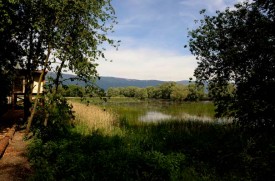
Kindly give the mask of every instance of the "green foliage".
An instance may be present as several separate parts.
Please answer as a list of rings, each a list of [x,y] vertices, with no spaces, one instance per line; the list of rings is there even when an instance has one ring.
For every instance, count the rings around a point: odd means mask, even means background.
[[[164,83],[159,86],[159,89],[161,94],[161,98],[164,99],[169,99],[171,98],[171,94],[173,90],[173,89],[176,85],[176,83],[174,82],[166,82],[168,83]]]
[[[125,134],[119,135],[107,136],[97,131],[84,136],[77,132],[76,129],[72,129],[67,134],[50,141],[46,141],[39,139],[34,140],[29,149],[29,155],[32,165],[35,169],[33,180],[41,179],[46,180],[273,180],[275,176],[273,171],[275,167],[274,157],[275,147],[275,138],[273,134],[267,133],[263,135],[255,134],[255,132],[242,132],[240,128],[230,124],[216,124],[191,121],[176,121],[164,122],[157,124],[139,124],[123,121],[129,126],[121,128]]]
[[[178,101],[184,101],[187,97],[189,95],[188,91],[187,86],[176,84],[178,85],[175,85],[172,89],[171,95],[170,96],[171,100]]]
[[[72,106],[68,104],[67,99],[63,97],[64,96],[58,94],[50,95],[48,93],[47,97],[47,101],[45,107],[45,111],[46,109],[48,113],[50,113],[49,121],[50,121],[49,123],[54,125],[59,124],[60,126],[64,125],[68,125],[73,118]]]
[[[23,56],[22,48],[20,47],[14,37],[15,32],[20,29],[20,26],[16,24],[18,20],[18,18],[14,16],[14,14],[19,6],[9,0],[4,1],[0,1],[0,57],[0,83],[1,81],[0,90],[0,114],[5,108],[7,101],[7,96],[10,95],[11,90],[12,86],[11,85],[12,79],[15,73],[14,69],[18,61],[22,61],[20,56]]]
[[[167,82],[154,87],[152,87],[152,86],[144,88],[132,87],[134,86],[124,87],[114,88],[112,87],[107,90],[107,95],[110,97],[124,96],[125,97],[134,97],[143,100],[148,98],[153,99],[164,99],[178,101],[184,101],[186,100],[191,101],[195,101],[202,100],[204,97],[204,86],[199,86],[194,84],[189,84],[188,87],[184,85],[178,84],[174,82]]]
[[[110,97],[117,97],[121,95],[120,92],[121,92],[120,88],[116,88],[110,87],[107,91],[107,96]]]
[[[13,71],[16,65],[20,65],[20,69],[24,69],[26,73],[25,78],[25,88],[24,103],[25,117],[28,117],[31,104],[30,102],[31,98],[33,85],[33,72],[39,69],[56,72],[56,77],[53,81],[55,89],[52,93],[54,94],[59,91],[60,79],[62,76],[62,72],[70,70],[76,74],[78,79],[83,81],[92,87],[95,80],[98,76],[96,69],[97,63],[94,61],[100,58],[105,58],[104,53],[104,46],[109,45],[116,48],[119,44],[106,35],[111,32],[116,21],[114,14],[114,10],[111,5],[110,0],[104,0],[98,1],[92,0],[80,1],[32,0],[16,0],[0,1],[0,39],[1,43],[0,52],[0,76],[10,73],[13,76]],[[82,91],[78,91],[78,89],[73,89],[72,94],[81,95]],[[27,129],[28,131],[32,121],[32,116],[29,116]],[[37,104],[34,104],[33,113],[35,112]]]
[[[66,134],[68,130],[73,124],[74,114],[73,116],[72,106],[68,104],[66,98],[59,94],[47,94],[46,97],[46,101],[44,105],[40,107],[37,114],[34,119],[35,124],[34,125],[33,129],[37,137],[43,139],[44,141],[47,140],[52,140],[62,135]]]
[[[138,88],[139,87],[132,86],[128,86],[130,87],[121,88],[120,92],[122,92],[120,94],[126,97],[135,97],[135,94]]]
[[[62,92],[63,96],[68,97],[83,97],[85,94],[85,88],[81,87],[82,86],[73,85],[69,85],[65,87],[64,86],[64,91]]]
[[[189,101],[196,101],[203,100],[205,96],[204,90],[204,86],[198,85],[199,84],[190,83],[188,86],[188,90],[189,92],[186,99]]]
[[[175,180],[180,175],[179,172],[185,159],[184,154],[176,153],[166,154],[156,151],[147,151],[141,150],[137,147],[133,148],[129,147],[129,143],[123,138],[115,136],[111,137],[105,136],[98,132],[94,132],[89,136],[84,137],[78,134],[72,132],[71,135],[67,135],[67,137],[53,141],[49,141],[43,144],[42,140],[37,140],[32,143],[29,149],[29,157],[30,155],[32,165],[36,167],[36,171],[33,180],[44,178],[46,180],[89,180],[143,180]]]
[[[140,99],[140,100],[144,100],[148,98],[148,94],[146,89],[138,88],[135,93],[135,96],[133,97]]]
[[[156,98],[157,91],[157,87],[149,86],[150,87],[146,87],[147,92],[148,96],[148,98]]]
[[[195,75],[198,81],[202,82],[207,81],[213,89],[212,97],[217,107],[218,115],[223,115],[234,116],[238,122],[244,127],[254,127],[270,129],[275,129],[274,113],[275,109],[275,101],[272,90],[275,90],[274,38],[274,2],[270,0],[266,1],[253,1],[235,5],[235,9],[227,9],[221,13],[219,10],[215,16],[209,16],[203,13],[204,17],[200,22],[199,27],[189,32],[190,39],[189,46],[192,53],[197,56],[198,61],[198,66],[195,71]],[[234,82],[236,90],[232,96],[228,91],[228,84]]]
[[[217,118],[218,117],[234,116],[235,112],[235,107],[234,109],[233,104],[235,96],[235,88],[233,84],[230,84],[218,85],[214,83],[210,83],[209,86],[209,96],[213,98],[213,101],[216,106],[216,110],[215,110]]]

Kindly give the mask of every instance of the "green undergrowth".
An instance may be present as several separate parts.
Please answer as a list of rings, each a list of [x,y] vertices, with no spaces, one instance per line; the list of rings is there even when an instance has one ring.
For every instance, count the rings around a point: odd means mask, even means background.
[[[157,123],[144,124],[138,124],[122,119],[119,125],[120,133],[116,134],[107,135],[100,131],[95,131],[83,134],[77,126],[73,128],[69,128],[67,133],[51,139],[44,139],[42,134],[33,141],[29,148],[29,157],[35,173],[31,180],[274,180],[275,176],[274,170],[275,166],[275,136],[270,133],[260,134],[253,132],[243,132],[238,128],[230,124],[221,124],[205,123],[194,121],[173,121]]]

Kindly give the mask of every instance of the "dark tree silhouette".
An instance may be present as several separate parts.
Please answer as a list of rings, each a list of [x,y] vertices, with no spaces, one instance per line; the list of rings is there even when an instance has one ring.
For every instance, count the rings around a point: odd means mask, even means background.
[[[246,127],[275,128],[275,98],[274,94],[275,88],[275,43],[274,2],[270,0],[268,1],[257,1],[249,3],[236,4],[234,9],[227,8],[224,12],[217,12],[215,16],[211,16],[205,15],[205,10],[201,11],[204,17],[200,22],[199,27],[189,32],[189,46],[191,51],[197,58],[198,62],[198,66],[195,71],[195,76],[198,81],[208,81],[210,86],[210,91],[214,92],[212,97],[217,108],[217,115],[222,116],[226,115],[235,117],[237,122]],[[228,85],[234,83],[235,88],[233,92],[228,92]]]

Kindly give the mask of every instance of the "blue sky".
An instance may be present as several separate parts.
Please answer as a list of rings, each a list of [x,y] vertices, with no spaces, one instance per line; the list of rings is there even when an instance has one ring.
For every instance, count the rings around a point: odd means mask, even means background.
[[[193,76],[194,69],[196,68],[197,62],[194,56],[190,53],[188,48],[184,48],[184,45],[188,44],[188,29],[195,29],[195,25],[194,20],[203,18],[198,12],[202,9],[206,9],[208,14],[213,15],[216,10],[223,10],[227,7],[231,7],[242,0],[113,0],[112,4],[116,12],[118,24],[114,27],[115,33],[109,35],[114,39],[122,41],[117,51],[113,48],[108,48],[105,56],[113,62],[100,60],[98,68],[99,76],[112,76],[132,79],[159,80],[171,81],[186,80]]]

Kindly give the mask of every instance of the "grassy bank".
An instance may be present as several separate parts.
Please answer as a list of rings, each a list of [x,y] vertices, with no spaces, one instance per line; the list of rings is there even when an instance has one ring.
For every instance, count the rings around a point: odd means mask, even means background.
[[[149,111],[157,112],[165,114],[176,119],[181,119],[186,118],[194,119],[194,117],[202,118],[202,119],[206,118],[210,120],[214,120],[214,110],[215,108],[212,102],[178,102],[163,100],[147,99],[149,100],[139,100],[134,98],[120,97],[112,97],[105,102],[99,98],[93,97],[95,98],[87,98],[86,100],[89,104],[96,105],[108,111],[114,112],[118,115],[120,119],[126,119],[129,121],[137,121],[140,117],[144,115]],[[71,98],[72,101],[81,103],[81,98]]]
[[[80,103],[73,103],[76,116],[75,127],[69,129],[67,134],[54,140],[46,141],[39,139],[35,139],[29,150],[30,161],[35,169],[35,176],[31,179],[38,180],[274,180],[275,156],[275,139],[274,135],[268,134],[259,134],[244,132],[230,124],[216,124],[207,122],[191,121],[171,120],[167,122],[153,123],[140,123],[117,117],[114,112],[109,112],[95,106],[77,105]]]

